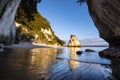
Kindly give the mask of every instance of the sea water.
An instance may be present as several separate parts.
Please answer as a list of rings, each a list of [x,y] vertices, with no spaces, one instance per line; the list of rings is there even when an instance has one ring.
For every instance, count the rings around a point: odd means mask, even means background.
[[[108,47],[90,47],[74,48],[62,47],[56,48],[50,47],[52,48],[35,48],[31,49],[13,48],[7,48],[4,53],[0,53],[0,80],[105,80],[109,79],[112,75],[112,70],[110,66],[111,62],[110,60],[105,58],[101,58],[98,53],[102,50]],[[85,49],[91,49],[96,51],[94,52],[85,52]],[[77,55],[76,52],[77,51],[82,51],[84,52],[80,55]]]

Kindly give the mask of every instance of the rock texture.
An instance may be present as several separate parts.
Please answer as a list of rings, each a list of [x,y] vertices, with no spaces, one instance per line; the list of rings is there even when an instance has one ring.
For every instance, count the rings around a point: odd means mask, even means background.
[[[20,0],[0,0],[0,43],[9,44],[14,42],[15,32],[15,26],[14,21],[16,10],[20,2]]]
[[[16,36],[15,43],[31,43],[35,44],[50,45],[59,46],[63,46],[65,42],[57,37],[54,33],[54,32],[51,27],[50,22],[41,15],[40,12],[37,11],[37,5],[36,1],[39,2],[37,1],[42,1],[40,0],[21,0],[21,2],[17,10],[16,16],[15,19],[17,28],[16,31]]]
[[[71,35],[68,45],[68,47],[80,47],[80,44],[78,40],[75,35]]]
[[[95,52],[95,50],[90,49],[86,49],[85,52]]]
[[[99,52],[99,54],[101,57],[105,57],[111,59],[113,59],[120,60],[120,48],[118,46],[117,48],[113,47],[112,48],[108,48],[104,50]]]
[[[99,31],[100,35],[100,37],[107,41],[108,42],[110,46],[120,46],[120,0],[87,0],[88,8],[89,8],[89,12],[94,22],[94,23]]]

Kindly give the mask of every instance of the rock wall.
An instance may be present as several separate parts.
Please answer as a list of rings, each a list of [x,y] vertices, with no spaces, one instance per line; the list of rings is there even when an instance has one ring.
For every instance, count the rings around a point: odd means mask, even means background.
[[[62,46],[64,45],[64,41],[58,38],[54,33],[54,32],[51,27],[50,22],[41,15],[40,12],[37,11],[37,5],[36,1],[42,1],[40,0],[21,0],[21,2],[17,10],[17,11],[16,15],[15,20],[18,25],[15,26],[18,26],[16,30],[16,36],[15,43],[27,43],[25,42],[29,43],[38,44],[49,45]]]
[[[120,0],[87,0],[88,8],[89,8],[89,12],[98,30],[99,30],[100,36],[102,38],[108,42],[110,46],[120,46]]]
[[[0,0],[0,43],[9,44],[14,42],[15,32],[15,26],[14,21],[16,10],[21,0]]]
[[[75,35],[71,35],[68,45],[68,47],[80,47],[80,44],[78,40]]]
[[[99,31],[100,35],[100,37],[106,40],[110,45],[111,46],[120,46],[120,7],[119,3],[120,5],[120,0],[87,0],[88,8],[89,8],[89,12],[95,24]],[[15,30],[14,19],[16,11],[17,8],[20,2],[20,0],[0,0],[0,43],[12,43],[14,42]]]

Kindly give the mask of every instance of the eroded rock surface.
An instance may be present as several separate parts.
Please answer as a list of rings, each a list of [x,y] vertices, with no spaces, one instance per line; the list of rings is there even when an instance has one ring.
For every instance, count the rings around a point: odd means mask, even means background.
[[[75,35],[71,35],[68,45],[70,47],[80,47],[80,44],[78,40]]]
[[[111,59],[115,59],[120,60],[120,48],[118,46],[117,48],[113,47],[112,48],[108,48],[104,50],[99,52],[99,54],[101,57],[105,57]]]
[[[16,10],[21,0],[0,0],[0,43],[9,44],[14,42],[15,32],[15,26],[14,21]]]
[[[96,26],[100,34],[100,37],[104,39],[108,42],[110,46],[120,46],[120,0],[87,0],[88,8],[89,8],[89,12],[94,22],[94,23]]]

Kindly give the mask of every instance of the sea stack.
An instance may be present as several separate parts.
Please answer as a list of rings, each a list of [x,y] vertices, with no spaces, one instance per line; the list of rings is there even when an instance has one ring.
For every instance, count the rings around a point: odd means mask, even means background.
[[[80,44],[78,40],[75,35],[71,35],[68,45],[68,47],[80,47]]]

